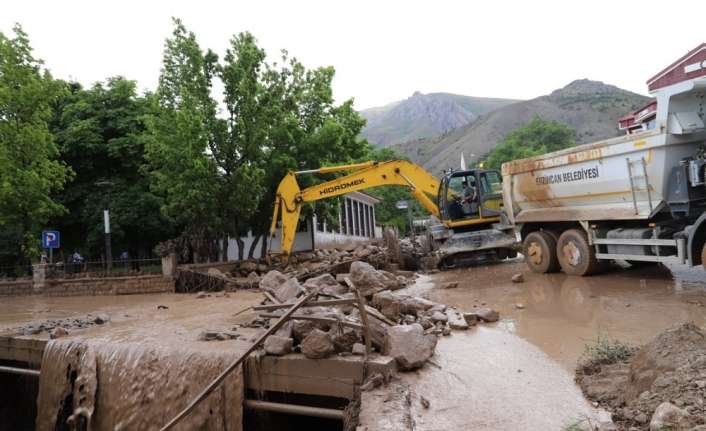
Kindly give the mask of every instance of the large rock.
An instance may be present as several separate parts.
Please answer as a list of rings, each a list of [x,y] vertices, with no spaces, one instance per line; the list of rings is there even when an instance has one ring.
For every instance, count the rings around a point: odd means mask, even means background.
[[[469,325],[466,321],[464,317],[457,310],[451,309],[446,309],[446,316],[448,319],[448,323],[451,329],[458,330],[464,330],[469,329]]]
[[[433,302],[422,298],[406,295],[393,293],[389,291],[383,291],[373,295],[372,304],[382,312],[387,317],[394,320],[398,318],[400,314],[407,314],[415,316],[419,316],[425,311],[430,309],[437,304]]]
[[[330,335],[326,332],[314,328],[301,343],[300,347],[303,354],[310,359],[321,359],[332,355],[336,351]]]
[[[318,288],[320,293],[329,294],[340,295],[347,292],[347,288],[343,286],[329,273],[326,273],[319,276],[308,279],[303,286],[306,290],[310,290]]]
[[[259,287],[264,291],[274,294],[278,288],[287,282],[288,278],[280,272],[276,270],[271,270],[260,280]]]
[[[393,288],[397,286],[397,281],[392,281],[382,273],[378,271],[368,263],[359,261],[356,261],[351,264],[350,274],[351,280],[364,296],[368,296],[385,289]]]
[[[499,314],[497,311],[490,308],[485,307],[483,308],[478,308],[473,310],[467,314],[466,320],[468,321],[471,316],[473,315],[477,316],[477,319],[484,322],[497,322],[499,319]]]
[[[423,366],[426,361],[433,355],[437,341],[436,335],[425,335],[424,330],[421,325],[415,323],[411,325],[399,325],[388,328],[384,351],[385,354],[394,358],[401,370],[412,370]]]
[[[686,411],[668,402],[663,402],[656,408],[649,425],[650,431],[660,431],[670,429],[687,429],[685,426],[689,418],[689,413]]]
[[[269,335],[266,339],[264,343],[264,348],[266,353],[272,355],[280,356],[285,355],[291,352],[293,345],[293,339],[274,335]]]
[[[334,347],[336,352],[352,352],[353,347],[360,339],[355,331],[351,329],[344,329],[343,331],[339,331],[338,328],[334,327],[328,332],[331,336]]]
[[[280,302],[289,302],[293,300],[304,291],[301,286],[295,278],[289,279],[278,271],[276,270],[272,270],[265,275],[260,281],[259,285],[261,289],[270,293],[276,297]]]
[[[298,342],[296,343],[301,343],[309,334],[312,330],[316,329],[316,325],[312,321],[306,320],[293,320],[291,329],[293,338]]]

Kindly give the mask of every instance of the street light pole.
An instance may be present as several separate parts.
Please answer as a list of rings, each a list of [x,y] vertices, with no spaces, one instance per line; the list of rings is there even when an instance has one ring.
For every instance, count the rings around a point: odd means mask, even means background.
[[[109,210],[105,209],[103,213],[104,217],[105,244],[106,252],[106,260],[107,270],[109,273],[112,269],[112,259],[111,240],[110,221],[110,217]]]

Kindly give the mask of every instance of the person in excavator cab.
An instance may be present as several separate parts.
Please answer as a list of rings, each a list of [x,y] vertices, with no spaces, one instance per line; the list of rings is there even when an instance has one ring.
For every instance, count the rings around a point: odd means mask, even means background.
[[[463,214],[467,217],[472,216],[478,212],[477,198],[477,194],[475,190],[475,185],[469,184],[468,180],[464,179],[462,183],[463,189],[463,197],[461,201]]]

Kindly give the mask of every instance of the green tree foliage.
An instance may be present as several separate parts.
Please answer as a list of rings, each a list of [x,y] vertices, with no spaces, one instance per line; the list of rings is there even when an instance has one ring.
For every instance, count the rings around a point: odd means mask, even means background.
[[[193,33],[189,32],[179,20],[175,20],[175,27],[171,37],[167,39],[163,57],[163,66],[157,91],[153,99],[155,113],[147,118],[146,152],[153,190],[165,199],[162,208],[162,213],[179,226],[187,237],[198,238],[199,242],[209,243],[221,234],[223,223],[219,215],[218,168],[214,159],[208,152],[224,134],[223,127],[216,117],[216,103],[211,97],[210,92],[217,65],[217,57],[210,51],[204,53],[199,46]]]
[[[575,131],[568,125],[554,121],[547,121],[535,116],[534,118],[524,125],[507,135],[503,141],[491,151],[484,166],[488,168],[494,168],[499,169],[503,162],[535,156],[566,148],[574,145]]]
[[[250,193],[261,192],[254,210],[247,219],[247,226],[251,228],[258,239],[264,237],[269,227],[276,188],[288,170],[314,169],[326,165],[345,163],[364,154],[367,149],[367,142],[356,139],[366,122],[353,108],[353,102],[349,100],[339,105],[334,104],[331,86],[334,75],[333,67],[325,67],[309,70],[283,50],[279,63],[266,63],[264,51],[257,47],[256,40],[248,33],[242,33],[233,38],[223,66],[222,78],[225,89],[225,101],[229,117],[229,135],[232,142],[241,142],[239,149],[246,157],[251,178],[256,179]],[[319,216],[334,221],[335,201],[316,203],[315,210]],[[300,178],[301,187],[305,187],[332,177],[306,176]],[[247,255],[251,256],[258,242],[256,240]],[[308,208],[304,215],[311,215],[312,208]]]
[[[61,159],[76,172],[75,179],[57,198],[69,211],[69,215],[55,219],[55,224],[61,231],[64,250],[80,249],[85,256],[94,257],[104,253],[103,209],[110,209],[113,248],[119,252],[126,251],[133,257],[145,257],[156,244],[172,235],[172,226],[160,213],[161,201],[150,191],[149,179],[141,168],[145,162],[143,133],[145,129],[143,118],[151,112],[149,97],[138,96],[135,82],[119,77],[109,78],[105,84],[98,83],[89,89],[84,89],[78,84],[67,84],[69,90],[57,105],[51,127],[61,152]]]
[[[16,250],[10,255],[13,260],[26,262],[38,254],[40,243],[40,232],[49,218],[65,212],[65,208],[52,198],[52,193],[60,190],[71,177],[71,170],[58,160],[59,153],[47,124],[52,114],[52,106],[63,91],[63,86],[52,78],[40,60],[34,58],[28,38],[20,26],[15,26],[13,38],[0,33],[0,230],[14,233],[14,238],[5,238],[6,245],[14,245]]]

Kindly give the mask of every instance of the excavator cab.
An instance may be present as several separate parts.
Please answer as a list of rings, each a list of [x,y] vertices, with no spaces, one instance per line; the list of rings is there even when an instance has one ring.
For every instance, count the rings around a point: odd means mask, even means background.
[[[471,169],[449,173],[442,178],[441,185],[437,199],[442,221],[449,227],[459,228],[463,226],[473,226],[491,223],[498,221],[502,210],[502,176],[498,170]]]

